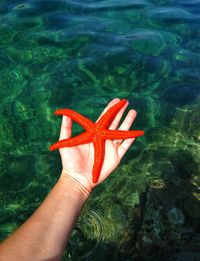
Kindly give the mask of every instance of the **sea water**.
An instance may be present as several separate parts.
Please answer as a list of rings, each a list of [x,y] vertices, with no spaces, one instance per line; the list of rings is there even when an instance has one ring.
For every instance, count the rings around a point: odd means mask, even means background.
[[[145,135],[137,139],[115,172],[102,184],[94,190],[75,226],[63,260],[176,260],[200,260],[199,246],[200,240],[200,143],[200,12],[200,0],[126,0],[122,1],[62,0],[1,0],[0,5],[0,185],[0,240],[4,239],[30,216],[43,200],[55,183],[61,173],[61,164],[58,152],[49,152],[49,145],[58,140],[61,118],[53,116],[54,109],[67,107],[75,110],[95,121],[106,105],[114,98],[128,98],[130,109],[134,108],[138,113],[132,129],[145,129]],[[75,135],[82,130],[76,124],[73,129]]]

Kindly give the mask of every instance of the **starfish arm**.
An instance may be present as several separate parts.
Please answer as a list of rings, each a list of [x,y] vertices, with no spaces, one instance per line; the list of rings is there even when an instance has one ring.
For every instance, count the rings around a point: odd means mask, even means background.
[[[60,109],[55,111],[55,115],[65,115],[69,117],[73,120],[78,123],[85,129],[88,131],[91,131],[92,128],[94,128],[95,124],[90,120],[77,112],[69,109]]]
[[[50,146],[50,150],[52,151],[60,148],[69,147],[77,146],[77,145],[89,143],[92,141],[92,136],[89,132],[85,132],[75,137],[67,139],[61,140],[57,142]]]
[[[101,137],[104,139],[124,139],[133,138],[144,135],[144,131],[142,130],[123,131],[121,130],[103,130],[101,133]]]
[[[126,103],[126,99],[121,100],[119,103],[118,103],[113,106],[109,109],[108,110],[97,122],[96,125],[97,123],[97,129],[108,128],[111,123],[114,119],[117,113]]]
[[[96,136],[93,141],[94,149],[94,157],[93,174],[93,179],[92,179],[95,184],[97,182],[100,175],[101,169],[103,164],[105,152],[105,141],[103,140],[98,136]]]

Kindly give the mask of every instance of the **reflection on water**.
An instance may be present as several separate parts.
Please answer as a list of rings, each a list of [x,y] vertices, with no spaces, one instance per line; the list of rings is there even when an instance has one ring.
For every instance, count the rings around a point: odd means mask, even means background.
[[[0,171],[0,239],[4,239],[35,210],[56,181],[59,175],[61,167],[58,153],[50,153],[47,148],[58,136],[60,121],[54,117],[53,112],[56,108],[67,107],[77,110],[95,120],[108,101],[115,97],[129,98],[130,106],[138,110],[138,117],[134,125],[134,129],[145,129],[145,136],[137,140],[119,167],[111,177],[95,190],[86,205],[75,227],[63,260],[199,260],[200,224],[200,181],[199,177],[200,167],[200,104],[199,100],[200,88],[200,53],[199,14],[200,0],[183,0],[115,1],[42,1],[38,0],[20,1],[0,1],[0,117]]]

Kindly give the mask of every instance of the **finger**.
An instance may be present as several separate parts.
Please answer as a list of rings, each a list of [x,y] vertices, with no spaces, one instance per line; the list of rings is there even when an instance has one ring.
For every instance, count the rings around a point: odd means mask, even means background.
[[[124,140],[120,146],[118,148],[118,155],[121,160],[122,158],[133,143],[135,139],[136,138],[132,138]]]
[[[128,104],[128,100],[127,102],[121,109],[117,114],[114,119],[109,128],[110,130],[114,130],[117,129],[118,126],[123,115],[123,114],[127,107],[129,103]]]
[[[116,98],[112,100],[106,107],[97,120],[98,121],[103,115],[107,110],[108,112],[108,108],[109,110],[113,105],[117,104],[120,100],[119,98]]]
[[[62,119],[62,122],[61,127],[59,140],[61,140],[66,139],[71,137],[72,133],[72,121],[70,117],[64,115]]]
[[[122,130],[126,131],[129,130],[135,119],[137,115],[137,112],[134,110],[130,110],[127,115],[120,127],[119,126],[118,130]],[[117,139],[119,140],[115,140],[115,143],[120,144],[121,144],[123,140]]]
[[[122,130],[126,131],[129,130],[137,115],[137,112],[135,110],[131,109],[128,113],[126,117],[121,125],[118,130]]]

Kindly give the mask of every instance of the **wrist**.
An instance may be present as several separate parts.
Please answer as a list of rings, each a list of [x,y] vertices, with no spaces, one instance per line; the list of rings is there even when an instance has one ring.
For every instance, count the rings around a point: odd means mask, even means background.
[[[86,199],[88,198],[91,192],[91,189],[88,188],[82,184],[79,180],[68,173],[64,170],[62,170],[61,177],[60,175],[59,182],[62,183],[65,187],[70,186],[70,189],[73,189],[73,191],[78,193],[80,194]]]

